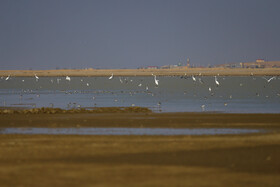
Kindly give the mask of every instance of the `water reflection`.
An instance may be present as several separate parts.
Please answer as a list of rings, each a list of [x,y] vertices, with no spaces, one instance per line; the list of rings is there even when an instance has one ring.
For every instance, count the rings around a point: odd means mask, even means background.
[[[182,128],[178,129],[172,128],[0,128],[0,134],[26,134],[30,135],[34,134],[49,135],[216,135],[237,134],[260,133],[265,131],[258,129],[249,129],[227,128]]]

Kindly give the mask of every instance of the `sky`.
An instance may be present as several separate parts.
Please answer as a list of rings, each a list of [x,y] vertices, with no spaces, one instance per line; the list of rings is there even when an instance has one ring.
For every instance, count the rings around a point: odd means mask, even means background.
[[[4,70],[11,69],[43,69],[70,68],[74,69],[93,68],[135,68],[151,66],[161,66],[171,64],[185,63],[188,57],[191,63],[196,66],[204,66],[236,62],[246,62],[258,59],[264,59],[268,61],[280,60],[280,0],[274,0],[134,0],[1,0],[0,5],[0,69]]]

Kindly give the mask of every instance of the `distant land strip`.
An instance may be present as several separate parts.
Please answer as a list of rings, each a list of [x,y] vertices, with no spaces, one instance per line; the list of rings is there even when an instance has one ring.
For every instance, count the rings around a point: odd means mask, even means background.
[[[172,69],[71,69],[49,70],[0,70],[0,77],[7,76],[26,77],[30,77],[35,75],[44,77],[63,76],[85,76],[89,77],[102,76],[110,76],[114,73],[114,76],[149,76],[153,75],[162,76],[196,76],[200,75],[201,76],[261,76],[280,76],[280,68],[221,68],[176,68]]]

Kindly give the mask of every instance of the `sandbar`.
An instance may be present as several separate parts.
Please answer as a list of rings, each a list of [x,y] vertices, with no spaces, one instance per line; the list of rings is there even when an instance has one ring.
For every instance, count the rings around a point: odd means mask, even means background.
[[[205,76],[218,76],[216,75],[225,76],[253,76],[251,75],[258,76],[280,76],[280,68],[175,68],[173,69],[72,69],[50,70],[0,70],[0,76],[7,76],[28,77],[36,75],[40,77],[41,76],[86,76],[90,77],[103,76],[110,76],[113,74],[116,76],[149,76],[153,75],[162,76],[184,76],[182,75],[191,76],[198,76],[196,75]]]

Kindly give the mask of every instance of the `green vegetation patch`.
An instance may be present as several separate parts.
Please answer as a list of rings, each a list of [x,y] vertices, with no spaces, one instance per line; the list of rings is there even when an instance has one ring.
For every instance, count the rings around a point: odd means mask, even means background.
[[[58,108],[46,108],[42,107],[44,108],[23,109],[22,110],[12,109],[0,109],[0,114],[46,114],[60,114],[79,113],[148,113],[152,112],[149,108],[143,107],[99,107],[88,109],[82,108],[76,109],[72,109],[66,110]]]

